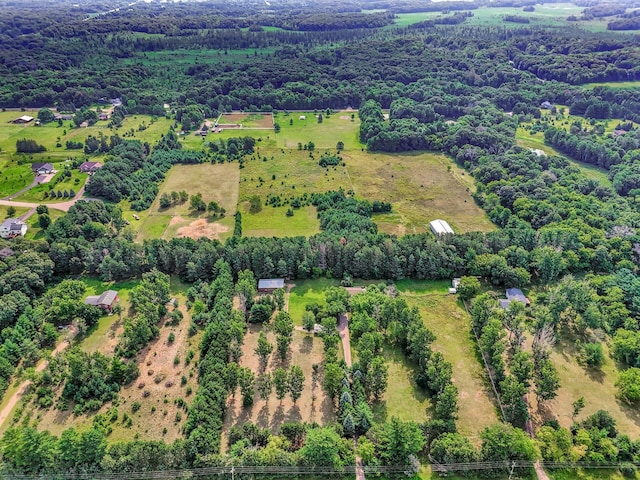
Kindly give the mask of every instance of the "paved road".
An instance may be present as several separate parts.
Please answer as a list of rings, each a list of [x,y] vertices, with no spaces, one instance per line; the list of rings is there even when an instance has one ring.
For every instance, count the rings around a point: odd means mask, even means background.
[[[16,392],[11,397],[8,402],[0,412],[0,426],[2,426],[7,419],[18,402],[26,392],[31,384],[31,380],[25,380],[20,386]],[[71,343],[71,342],[78,332],[78,330],[74,327],[70,327],[69,331],[65,339],[56,346],[51,355],[53,357],[64,351]],[[35,372],[42,372],[48,365],[48,360],[44,359],[35,366]]]
[[[68,211],[70,207],[76,203],[77,201],[81,200],[85,190],[84,185],[77,193],[75,197],[65,202],[55,203],[40,203],[22,202],[3,199],[0,200],[0,205],[8,206],[23,207],[31,208],[35,209],[38,205],[45,205],[49,208],[64,211]]]

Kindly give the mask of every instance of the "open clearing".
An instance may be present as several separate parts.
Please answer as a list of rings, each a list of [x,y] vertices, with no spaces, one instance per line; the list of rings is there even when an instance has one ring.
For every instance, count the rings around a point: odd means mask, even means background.
[[[540,413],[533,407],[534,420],[539,421],[548,418],[556,419],[562,426],[568,428],[572,422],[572,403],[582,396],[585,400],[585,408],[576,419],[579,421],[601,409],[608,411],[615,419],[619,431],[633,438],[640,436],[640,413],[637,408],[630,407],[615,397],[617,390],[615,386],[619,371],[614,362],[610,357],[608,346],[603,343],[605,363],[600,370],[586,368],[579,364],[577,360],[579,353],[575,347],[575,339],[561,336],[559,341],[554,347],[551,354],[551,358],[558,371],[560,379],[560,387],[556,398],[544,404]],[[535,397],[530,394],[530,400],[535,406]]]
[[[227,432],[232,425],[240,426],[247,422],[252,422],[263,428],[267,428],[278,433],[281,423],[294,421],[307,422],[316,422],[323,425],[335,420],[335,416],[331,399],[327,397],[322,387],[321,373],[314,382],[312,364],[322,364],[324,356],[323,343],[321,339],[300,331],[294,330],[289,356],[283,365],[274,350],[268,361],[265,371],[273,373],[276,368],[282,366],[287,369],[294,365],[301,366],[305,376],[304,389],[301,397],[295,405],[288,394],[281,402],[277,399],[274,390],[267,401],[260,399],[256,392],[253,406],[242,408],[242,398],[239,391],[226,402],[228,407],[223,426],[223,449],[227,448]],[[241,367],[248,367],[256,374],[260,371],[259,358],[254,352],[262,326],[250,324],[242,348],[242,356],[239,363]],[[275,333],[269,332],[266,337],[275,346]]]
[[[348,110],[334,112],[328,116],[323,112],[293,112],[285,113],[281,112],[274,115],[274,122],[279,124],[281,128],[280,132],[275,135],[278,147],[290,148],[294,149],[298,148],[298,143],[305,144],[313,142],[316,150],[335,149],[338,141],[343,141],[345,150],[360,149],[364,147],[359,140],[359,131],[360,123],[357,111]],[[323,114],[323,123],[318,123],[317,115]]]
[[[388,386],[381,400],[373,405],[374,421],[379,422],[386,422],[394,416],[404,421],[413,421],[422,423],[429,418],[428,412],[431,407],[431,401],[424,391],[416,385],[414,367],[406,358],[401,350],[395,346],[385,344],[382,353],[388,369]]]
[[[410,305],[419,307],[424,323],[437,337],[434,343],[434,349],[441,352],[447,361],[453,364],[453,382],[459,390],[459,419],[457,423],[460,433],[469,438],[475,443],[479,443],[479,433],[486,427],[498,422],[494,400],[485,371],[476,356],[476,346],[470,330],[470,318],[458,301],[456,296],[447,294],[448,282],[428,282],[397,282],[398,289]]]
[[[178,236],[217,238],[223,240],[232,233],[233,222],[239,195],[239,168],[237,163],[229,163],[219,164],[203,163],[188,165],[175,165],[170,169],[157,197],[147,212],[136,212],[125,210],[125,218],[130,221],[133,228],[138,230],[138,238],[142,240],[153,238],[171,238]],[[205,212],[197,213],[189,209],[189,201],[175,204],[167,208],[161,208],[159,199],[162,194],[185,190],[191,195],[201,193],[204,202],[217,201],[226,211],[225,218],[212,220]],[[133,220],[133,214],[139,215],[140,221]]]
[[[230,112],[220,115],[217,121],[222,128],[236,128],[259,129],[272,129],[274,124],[273,119],[273,115],[270,113],[252,113]]]
[[[478,231],[492,231],[495,227],[484,212],[479,208],[471,196],[474,190],[473,179],[444,155],[430,153],[386,154],[356,152],[345,154],[345,162],[357,196],[365,199],[391,202],[393,207],[392,213],[375,215],[374,219],[382,232],[400,235],[430,231],[428,224],[431,220],[438,218],[448,221],[457,232]]]
[[[307,236],[313,235],[320,232],[320,226],[316,208],[312,206],[302,207],[293,211],[293,216],[286,216],[287,207],[263,207],[263,210],[257,214],[252,214],[248,212],[248,207],[246,204],[242,216],[242,227],[244,236],[263,237],[284,237]]]

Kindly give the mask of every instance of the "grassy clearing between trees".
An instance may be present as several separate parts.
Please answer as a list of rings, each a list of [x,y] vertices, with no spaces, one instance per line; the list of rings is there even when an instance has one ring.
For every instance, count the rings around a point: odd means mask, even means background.
[[[29,239],[40,239],[44,238],[44,233],[40,227],[37,213],[35,213],[25,221],[28,226],[28,230],[25,237]],[[53,222],[54,222],[65,214],[62,210],[49,209],[49,216]]]
[[[313,303],[317,303],[323,306],[327,305],[324,293],[325,289],[330,286],[336,286],[340,283],[338,280],[323,278],[309,280],[295,280],[295,286],[291,290],[289,297],[288,312],[294,324],[298,326],[302,326],[302,318],[304,314],[306,306]]]
[[[240,426],[247,422],[252,422],[263,428],[269,428],[272,432],[277,433],[282,423],[295,421],[314,422],[323,425],[336,420],[332,401],[326,394],[322,386],[322,374],[314,383],[312,373],[314,364],[320,365],[324,358],[324,349],[322,339],[294,329],[293,338],[287,359],[282,363],[275,351],[269,356],[265,371],[272,374],[279,366],[287,370],[294,365],[301,366],[305,377],[304,388],[301,398],[294,404],[288,394],[281,402],[276,398],[275,389],[267,400],[262,400],[256,392],[252,406],[244,408],[242,404],[242,397],[238,391],[235,396],[230,396],[227,401],[227,410],[224,421],[223,432],[223,450],[227,449],[228,430],[233,426]],[[239,366],[250,368],[256,375],[260,370],[259,359],[255,352],[262,325],[250,324],[244,339]],[[267,334],[268,341],[275,345],[275,333],[271,330]]]
[[[299,143],[306,144],[310,141],[314,143],[316,150],[335,149],[338,141],[343,141],[345,150],[361,150],[364,146],[359,139],[359,131],[360,123],[357,111],[347,110],[343,111],[336,111],[327,116],[325,112],[280,112],[274,115],[274,122],[279,124],[281,128],[280,132],[275,135],[278,147],[296,149]],[[322,114],[322,123],[318,123],[317,115]],[[351,118],[353,114],[353,122]]]
[[[640,81],[622,81],[618,82],[599,82],[583,84],[583,88],[592,89],[596,87],[608,87],[613,89],[630,88],[640,88]]]
[[[567,157],[557,151],[552,147],[544,143],[544,134],[540,132],[534,134],[519,126],[516,133],[516,141],[518,145],[526,148],[539,149],[543,151],[548,155],[554,155],[564,157],[573,165],[579,168],[586,178],[596,180],[607,186],[611,186],[607,171],[596,166],[574,160]]]
[[[125,218],[131,222],[132,228],[138,232],[138,239],[169,238],[176,236],[205,236],[223,240],[233,233],[233,216],[236,210],[239,192],[239,169],[237,163],[214,164],[203,163],[188,165],[174,165],[169,171],[152,206],[146,212],[134,212],[125,209]],[[173,191],[179,192],[184,190],[191,195],[201,193],[204,202],[217,201],[226,211],[225,218],[213,220],[206,212],[197,213],[190,209],[190,201],[176,203],[167,208],[160,208],[160,196],[165,193],[169,194]],[[197,233],[192,226],[196,222],[203,224]],[[133,214],[139,215],[140,220],[135,220]]]
[[[375,422],[385,422],[396,416],[403,421],[413,421],[422,423],[430,417],[429,411],[432,405],[430,399],[423,390],[416,383],[414,366],[406,358],[403,352],[396,346],[385,344],[382,353],[388,369],[388,386],[380,402],[374,403],[372,407]]]
[[[345,162],[357,196],[367,199],[391,202],[393,207],[392,213],[375,215],[374,219],[382,232],[399,235],[428,232],[430,220],[438,218],[448,221],[457,232],[478,231],[490,231],[495,229],[484,211],[480,209],[471,196],[474,190],[473,179],[444,155],[428,153],[383,154],[358,152],[353,154],[345,153]]]
[[[487,375],[476,355],[475,341],[470,332],[470,318],[455,296],[447,294],[448,282],[428,282],[409,281],[397,283],[399,290],[410,306],[418,306],[426,327],[432,330],[437,337],[434,343],[434,349],[441,352],[453,367],[453,382],[459,390],[459,412],[458,429],[462,435],[470,438],[472,442],[479,444],[479,434],[484,428],[497,422],[496,406]]]
[[[10,207],[8,206],[0,205],[0,223],[6,219],[9,218],[16,218],[27,212],[30,208],[22,207],[14,207],[16,213],[14,215],[10,216],[8,214],[8,210]]]
[[[585,407],[576,420],[581,420],[601,409],[609,412],[616,421],[618,430],[632,438],[637,438],[640,434],[640,413],[637,408],[631,407],[616,398],[617,389],[615,385],[620,370],[610,356],[608,346],[603,343],[605,361],[603,366],[599,369],[587,368],[578,363],[579,353],[575,346],[575,339],[571,336],[563,335],[553,348],[551,354],[551,358],[558,372],[560,380],[560,386],[557,397],[543,405],[541,411],[537,413],[533,408],[532,413],[536,414],[538,420],[549,418],[556,418],[561,426],[568,428],[572,422],[572,403],[582,396],[585,400]]]
[[[309,206],[294,210],[294,216],[287,216],[286,214],[288,207],[264,207],[260,213],[256,214],[249,213],[248,201],[244,203],[242,211],[242,227],[244,236],[259,237],[283,237],[310,236],[320,232],[320,225],[317,216],[317,211],[315,207]]]

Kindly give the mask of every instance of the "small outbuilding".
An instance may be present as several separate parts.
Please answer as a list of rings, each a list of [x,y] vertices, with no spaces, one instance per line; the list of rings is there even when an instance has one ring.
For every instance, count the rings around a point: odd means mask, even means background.
[[[430,222],[430,228],[434,235],[437,237],[448,234],[454,234],[454,232],[450,226],[445,220],[437,219]]]
[[[553,106],[549,101],[543,101],[539,108],[546,109],[550,110]]]
[[[19,219],[14,218],[10,218],[3,221],[0,225],[0,237],[3,238],[9,239],[25,235],[28,228],[26,223]]]
[[[260,279],[258,282],[258,292],[263,293],[271,293],[279,288],[284,288],[284,278],[278,278],[276,279]]]
[[[16,124],[25,124],[29,123],[34,120],[34,117],[28,116],[29,115],[24,115],[22,116],[17,118],[12,121],[11,122],[11,123]]]
[[[108,290],[97,296],[88,296],[83,302],[88,305],[92,305],[102,309],[110,313],[112,312],[113,308],[118,301],[118,292],[114,290]]]
[[[306,116],[304,115],[300,115],[299,118],[299,120],[306,120]]]

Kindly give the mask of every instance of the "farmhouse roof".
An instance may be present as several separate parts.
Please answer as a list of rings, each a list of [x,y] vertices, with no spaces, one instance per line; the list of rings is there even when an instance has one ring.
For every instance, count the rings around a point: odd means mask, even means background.
[[[430,222],[430,226],[433,233],[437,235],[448,234],[453,234],[454,232],[450,226],[445,220],[437,219]]]
[[[37,171],[42,170],[53,170],[53,164],[49,163],[32,163],[31,167],[33,172]]]
[[[272,289],[283,288],[284,286],[284,280],[283,278],[279,278],[277,279],[260,279],[258,283],[258,289]]]
[[[90,162],[84,162],[79,166],[79,170],[84,172],[87,171],[91,171],[96,170],[102,167],[102,164],[99,162],[92,162],[88,161]]]
[[[89,305],[98,306],[104,306],[102,305],[110,306],[114,302],[117,297],[118,292],[114,290],[107,290],[100,295],[86,296],[84,303]]]
[[[520,289],[515,288],[511,288],[506,290],[506,295],[508,300],[511,301],[518,301],[526,305],[530,305],[530,301],[524,294]]]
[[[21,122],[26,123],[30,122],[35,118],[27,115],[24,115],[14,120],[14,122]]]

